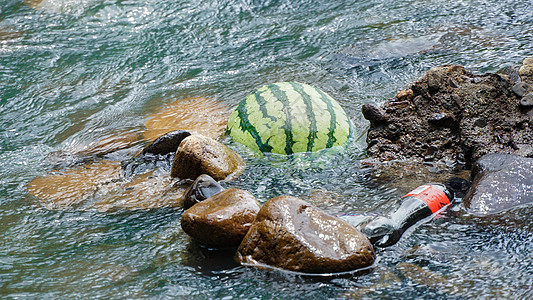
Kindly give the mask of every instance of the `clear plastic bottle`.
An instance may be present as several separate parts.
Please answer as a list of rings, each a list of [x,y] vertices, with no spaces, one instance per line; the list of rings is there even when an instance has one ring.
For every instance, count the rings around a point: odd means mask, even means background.
[[[390,246],[396,243],[407,229],[419,221],[430,216],[451,203],[454,197],[453,192],[446,188],[445,184],[431,183],[420,186],[402,197],[400,204],[396,209],[390,212],[386,216],[378,217],[365,225],[360,229],[370,240],[376,247],[385,247]]]

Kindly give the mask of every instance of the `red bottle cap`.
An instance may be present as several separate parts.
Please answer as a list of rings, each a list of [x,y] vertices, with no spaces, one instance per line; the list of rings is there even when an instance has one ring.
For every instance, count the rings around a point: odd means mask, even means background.
[[[434,213],[438,211],[442,208],[450,203],[450,201],[446,194],[442,190],[435,186],[431,185],[422,185],[402,197],[414,197],[419,199],[423,201],[430,209]]]

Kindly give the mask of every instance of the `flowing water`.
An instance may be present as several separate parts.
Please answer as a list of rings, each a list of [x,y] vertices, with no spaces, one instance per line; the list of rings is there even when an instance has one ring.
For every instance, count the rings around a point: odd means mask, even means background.
[[[524,57],[533,55],[533,3],[529,0],[374,0],[356,1],[264,0],[191,1],[161,0],[1,0],[0,7],[0,296],[15,298],[213,298],[230,299],[359,298],[533,298],[533,244],[532,207],[525,207],[482,219],[467,215],[460,206],[408,232],[397,245],[377,252],[379,259],[371,273],[346,276],[315,278],[239,266],[232,262],[231,253],[209,251],[196,246],[180,228],[181,208],[119,209],[111,212],[89,206],[55,210],[27,192],[30,181],[53,172],[69,172],[69,159],[60,160],[58,167],[50,161],[56,152],[64,155],[88,148],[94,141],[141,133],[148,116],[167,104],[183,98],[200,97],[231,108],[256,87],[275,81],[298,81],[318,86],[339,101],[362,134],[367,125],[359,110],[364,102],[382,103],[434,66],[459,63],[476,72],[496,71],[504,66],[520,64]],[[230,185],[250,190],[261,202],[282,194],[309,197],[313,203],[331,213],[357,213],[377,211],[395,201],[405,191],[385,179],[378,180],[358,163],[365,157],[364,137],[340,151],[285,161],[250,156],[225,137],[223,141],[241,153],[249,163],[246,172]],[[126,150],[110,158],[124,160],[133,155]],[[168,175],[168,165],[159,170],[162,179]],[[139,150],[143,142],[125,143]]]

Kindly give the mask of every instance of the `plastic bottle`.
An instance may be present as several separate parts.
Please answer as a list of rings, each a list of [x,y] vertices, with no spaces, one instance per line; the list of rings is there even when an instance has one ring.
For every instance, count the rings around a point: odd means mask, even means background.
[[[420,186],[402,197],[399,207],[395,210],[389,212],[387,217],[379,217],[365,225],[360,229],[370,240],[376,247],[385,247],[390,246],[396,243],[407,229],[419,221],[430,216],[451,203],[454,197],[453,192],[447,189],[445,185],[436,183],[432,183]]]

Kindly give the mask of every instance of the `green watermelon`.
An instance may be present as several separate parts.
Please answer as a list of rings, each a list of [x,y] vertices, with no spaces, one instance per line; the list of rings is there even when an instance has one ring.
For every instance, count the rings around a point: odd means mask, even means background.
[[[299,152],[312,152],[346,143],[352,135],[353,124],[337,101],[327,94],[319,89],[306,84],[295,82],[279,82],[263,86],[250,94],[244,99],[240,103],[232,113],[228,122],[228,131],[234,140],[248,147],[256,153],[263,153],[268,152],[286,155]]]

